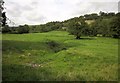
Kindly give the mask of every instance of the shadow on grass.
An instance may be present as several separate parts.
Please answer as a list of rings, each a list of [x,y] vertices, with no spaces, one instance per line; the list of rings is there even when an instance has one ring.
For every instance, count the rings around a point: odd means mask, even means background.
[[[56,53],[57,52],[61,51],[62,50],[66,50],[67,49],[65,45],[63,43],[59,43],[55,41],[51,41],[39,42],[35,42],[25,41],[21,41],[7,40],[3,40],[2,43],[2,49],[3,53],[6,51],[11,51],[19,53],[22,53],[26,50],[43,50],[48,52],[51,51]]]
[[[95,38],[81,38],[79,39],[75,39],[78,40],[95,40]]]
[[[35,68],[27,66],[15,64],[11,64],[7,65],[3,65],[2,70],[3,70],[2,73],[2,80],[5,81],[41,81],[39,80],[43,81],[48,80],[53,80],[54,79],[53,75],[54,76],[52,72],[51,74],[51,70],[48,68]]]

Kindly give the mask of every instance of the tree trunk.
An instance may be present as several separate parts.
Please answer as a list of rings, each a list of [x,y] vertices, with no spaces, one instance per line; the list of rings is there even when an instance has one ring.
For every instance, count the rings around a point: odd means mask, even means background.
[[[76,36],[76,39],[80,39],[80,36]]]

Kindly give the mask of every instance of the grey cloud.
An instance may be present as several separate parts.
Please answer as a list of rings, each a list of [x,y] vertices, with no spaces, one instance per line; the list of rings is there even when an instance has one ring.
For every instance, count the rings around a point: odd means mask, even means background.
[[[92,8],[93,5],[89,3],[85,2],[80,2],[75,5],[76,7],[72,13],[73,17],[74,16],[78,15],[77,16],[83,15],[87,13],[89,13],[94,10]]]
[[[23,11],[19,8],[17,8],[17,5],[13,5],[15,6],[12,6],[8,9],[7,7],[7,13],[12,16],[14,17],[18,17],[21,16],[22,12]]]
[[[39,16],[32,16],[34,17],[28,16],[26,19],[33,22],[37,22],[42,23],[46,21],[48,19],[46,17],[42,15],[37,15]]]
[[[40,23],[47,22],[53,20],[58,20],[58,21],[62,19],[62,20],[69,19],[69,17],[74,17],[86,14],[87,13],[97,13],[95,12],[99,13],[99,11],[103,11],[107,12],[114,11],[116,12],[118,10],[117,7],[118,7],[117,4],[119,3],[113,2],[88,2],[88,0],[83,0],[85,1],[79,0],[73,0],[75,1],[67,0],[5,0],[7,9],[7,11],[6,11],[10,18],[14,17],[13,20],[16,19],[18,20],[15,20],[16,22],[21,24],[24,23],[31,23],[29,24],[36,23]]]
[[[14,17],[20,17],[21,16],[23,12],[28,12],[34,10],[34,7],[31,5],[21,5],[20,3],[16,3],[11,1],[6,2],[9,4],[9,8],[7,8],[7,10],[8,14]]]
[[[32,5],[36,5],[40,2],[36,1],[32,1],[31,3]]]
[[[120,13],[120,0],[118,3],[118,10]]]
[[[81,2],[76,5],[78,7],[75,7],[79,9],[75,9],[72,14],[73,15],[80,15],[88,13],[99,13],[100,11],[109,12],[117,12],[118,8],[117,4],[119,3],[115,2],[92,2],[86,3],[88,2],[85,3]],[[86,5],[85,6],[85,4],[86,4]]]
[[[62,0],[55,0],[54,2],[59,5],[65,4],[64,3],[64,1]]]
[[[20,8],[25,10],[23,11],[27,11],[35,9],[31,6],[29,5],[25,6],[23,6]]]
[[[118,8],[117,4],[119,3],[115,2],[92,2],[90,3],[94,6],[91,7],[95,10],[93,11],[99,11],[97,10],[101,11],[112,12],[110,11],[117,12]]]

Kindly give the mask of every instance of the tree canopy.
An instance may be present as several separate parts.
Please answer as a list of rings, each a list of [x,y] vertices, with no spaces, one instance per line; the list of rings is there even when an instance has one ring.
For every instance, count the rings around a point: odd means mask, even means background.
[[[68,32],[76,37],[76,39],[81,39],[79,38],[83,35],[92,36],[96,36],[100,35],[106,37],[110,37],[119,38],[120,30],[119,31],[120,27],[120,12],[117,13],[111,12],[108,13],[100,11],[98,15],[97,13],[86,14],[82,16],[71,18],[67,20],[61,22],[57,21],[49,22],[45,24],[35,25],[24,25],[16,27],[12,27],[6,26],[3,30],[2,32],[5,33],[31,33],[46,32],[56,30],[64,30],[68,31]],[[5,15],[2,16],[5,17]]]

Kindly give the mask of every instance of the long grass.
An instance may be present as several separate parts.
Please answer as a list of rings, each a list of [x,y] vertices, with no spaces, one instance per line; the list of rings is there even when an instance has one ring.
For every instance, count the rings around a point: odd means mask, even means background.
[[[118,80],[118,41],[117,39],[102,37],[82,37],[82,39],[78,40],[76,40],[74,36],[68,34],[67,32],[63,31],[51,31],[53,32],[41,33],[21,34],[4,34],[2,35],[3,47],[2,49],[3,53],[2,57],[3,67],[3,80],[6,81],[24,81],[49,81],[51,80],[64,81],[68,80],[69,81],[114,81]]]

